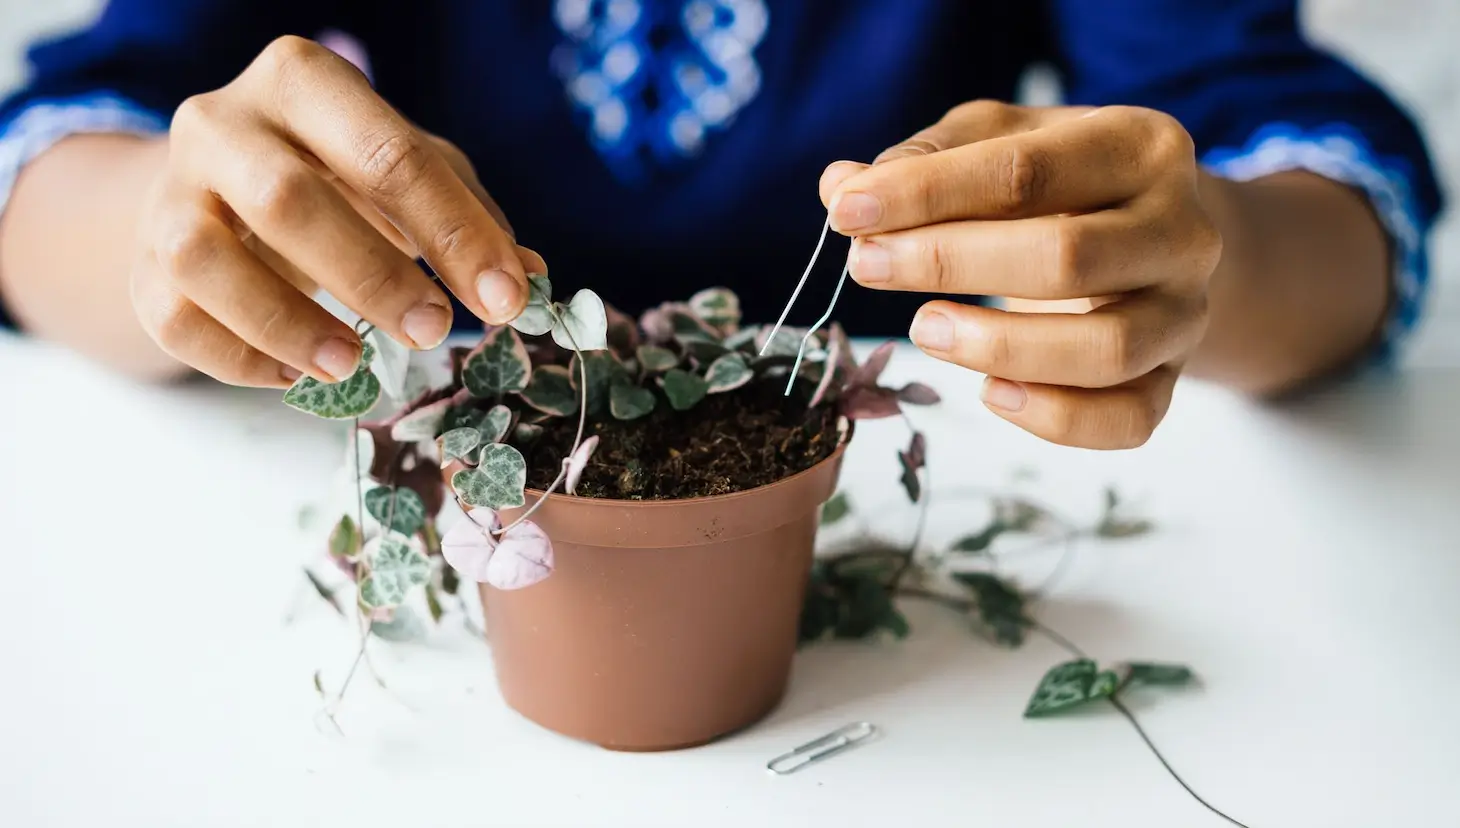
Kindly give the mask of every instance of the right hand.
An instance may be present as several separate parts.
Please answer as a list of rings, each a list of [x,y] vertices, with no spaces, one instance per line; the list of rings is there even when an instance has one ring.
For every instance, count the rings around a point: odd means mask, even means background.
[[[526,274],[547,272],[539,255],[515,244],[510,227],[462,153],[447,141],[423,132],[382,100],[357,68],[317,43],[287,36],[272,43],[236,80],[221,89],[189,98],[179,107],[171,126],[168,162],[140,218],[140,253],[133,266],[131,293],[136,314],[149,335],[170,355],[226,383],[281,388],[303,373],[329,383],[349,377],[358,363],[362,345],[353,330],[310,297],[320,287],[394,339],[421,350],[438,346],[451,328],[451,306],[445,294],[413,261],[423,257],[447,288],[483,321],[498,325],[517,317],[527,302]]]

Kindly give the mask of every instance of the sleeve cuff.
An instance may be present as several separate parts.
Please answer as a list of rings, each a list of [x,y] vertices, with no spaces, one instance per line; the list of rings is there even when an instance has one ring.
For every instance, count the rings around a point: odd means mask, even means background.
[[[112,93],[103,92],[73,97],[35,101],[17,111],[6,121],[0,123],[0,216],[4,213],[19,174],[25,165],[66,137],[82,133],[116,133],[148,135],[166,131],[168,121],[157,113]],[[0,296],[0,328],[14,327]]]
[[[1372,356],[1379,365],[1391,365],[1420,318],[1427,289],[1429,269],[1426,245],[1426,223],[1413,195],[1410,176],[1404,161],[1383,159],[1376,155],[1358,130],[1342,123],[1308,131],[1289,124],[1272,124],[1257,130],[1243,148],[1218,148],[1207,153],[1202,162],[1213,174],[1241,182],[1285,171],[1304,170],[1364,191],[1393,244],[1393,300],[1379,341]]]

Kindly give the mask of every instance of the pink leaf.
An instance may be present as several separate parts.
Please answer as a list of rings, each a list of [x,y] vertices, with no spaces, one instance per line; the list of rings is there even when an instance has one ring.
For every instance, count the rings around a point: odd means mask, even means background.
[[[478,583],[487,582],[490,561],[499,545],[499,540],[491,534],[501,527],[500,521],[496,513],[487,509],[472,509],[464,519],[455,524],[441,539],[442,554],[446,561],[465,579]]]
[[[639,344],[639,335],[637,326],[632,318],[605,302],[605,311],[608,323],[607,336],[610,347],[622,358],[632,357]]]
[[[867,420],[898,416],[901,412],[896,392],[889,388],[856,386],[849,388],[842,400],[842,412],[851,420]]]
[[[912,502],[918,502],[921,496],[921,482],[917,473],[926,466],[926,441],[924,435],[920,432],[914,432],[908,448],[898,454],[903,470],[901,482]]]
[[[808,406],[813,408],[821,404],[835,387],[835,380],[841,374],[840,363],[842,344],[834,334],[830,339],[826,359],[823,365],[823,372],[809,401]]]
[[[576,487],[588,462],[599,442],[599,437],[595,435],[589,437],[582,442],[578,448],[566,462],[565,490],[571,495],[576,494]]]
[[[895,346],[894,342],[889,341],[877,347],[868,358],[854,373],[849,381],[849,385],[856,386],[874,386],[890,360]]]
[[[900,401],[908,404],[924,406],[937,404],[941,402],[941,398],[937,391],[923,383],[913,382],[904,386],[897,392],[897,396]]]
[[[854,354],[845,331],[839,323],[833,322],[828,328],[828,347],[829,353],[834,353],[835,357],[828,356],[828,362],[835,365],[838,371],[845,377],[849,377],[856,371],[857,367]]]
[[[544,531],[532,521],[525,521],[513,527],[498,540],[498,546],[488,562],[486,572],[486,582],[499,589],[512,590],[527,587],[542,581],[553,573],[554,559],[552,544]]]

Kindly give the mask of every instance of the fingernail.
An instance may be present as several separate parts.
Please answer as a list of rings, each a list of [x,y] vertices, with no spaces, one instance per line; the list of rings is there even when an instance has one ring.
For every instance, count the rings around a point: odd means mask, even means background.
[[[954,337],[953,322],[945,315],[935,311],[920,313],[915,319],[910,334],[911,340],[920,347],[927,350],[945,352],[951,349]]]
[[[428,302],[419,304],[406,313],[402,320],[402,329],[419,350],[433,349],[444,341],[450,330],[451,316],[450,310],[440,305]]]
[[[318,348],[315,357],[315,365],[328,376],[337,381],[342,381],[353,374],[360,357],[360,352],[358,346],[342,338],[331,338]]]
[[[505,323],[513,318],[521,306],[520,288],[517,282],[506,272],[499,270],[490,270],[478,277],[477,289],[480,300],[489,317],[487,321],[496,324]]]
[[[890,255],[886,249],[881,246],[866,240],[858,240],[853,247],[851,266],[852,276],[860,283],[864,284],[885,282],[891,278],[891,264]]]
[[[292,383],[296,381],[303,373],[292,366],[286,364],[281,366],[280,371],[281,377],[286,381]]]
[[[1011,412],[1017,412],[1023,409],[1027,401],[1027,392],[1021,384],[994,377],[988,377],[985,382],[981,396],[982,400],[989,406]]]
[[[878,200],[870,194],[858,192],[840,194],[833,202],[830,219],[833,228],[840,232],[853,232],[873,225],[880,219],[882,208]]]

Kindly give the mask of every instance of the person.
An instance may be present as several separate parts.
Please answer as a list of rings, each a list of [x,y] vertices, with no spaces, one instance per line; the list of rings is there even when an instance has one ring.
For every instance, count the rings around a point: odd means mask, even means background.
[[[737,289],[751,319],[777,316],[824,218],[851,241],[849,264],[856,283],[837,312],[853,335],[909,333],[924,352],[986,374],[983,401],[1000,416],[1048,440],[1081,447],[1120,448],[1143,444],[1162,417],[1182,371],[1272,396],[1370,360],[1388,361],[1417,319],[1426,278],[1425,238],[1442,204],[1424,144],[1410,117],[1364,76],[1304,41],[1294,0],[1066,0],[1018,4],[937,0],[560,0],[548,4],[443,0],[426,8],[381,0],[112,0],[87,29],[33,47],[29,82],[0,107],[0,293],[15,325],[139,377],[161,379],[192,368],[232,384],[284,387],[302,373],[328,381],[350,375],[361,353],[352,329],[310,298],[322,289],[400,341],[430,349],[455,325],[504,324],[525,306],[525,276],[549,267],[559,285],[592,286],[614,304],[634,310],[717,283]],[[1053,65],[1064,82],[1065,106],[1008,106],[1027,66]],[[311,39],[344,31],[364,52],[352,62]]]

